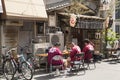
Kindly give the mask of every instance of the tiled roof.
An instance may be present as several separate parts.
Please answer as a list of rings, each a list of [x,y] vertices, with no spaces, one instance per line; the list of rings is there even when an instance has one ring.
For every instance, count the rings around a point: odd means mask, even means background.
[[[56,3],[46,4],[46,10],[53,10],[65,7],[71,5],[71,1],[69,0],[64,0]]]

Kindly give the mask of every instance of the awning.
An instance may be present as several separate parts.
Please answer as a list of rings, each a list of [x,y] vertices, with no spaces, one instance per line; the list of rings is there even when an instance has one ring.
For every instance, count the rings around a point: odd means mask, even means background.
[[[37,20],[35,19],[40,20],[38,19],[42,20],[40,19],[44,20],[47,19],[47,14],[45,8],[45,6],[43,0],[4,0],[5,7],[6,13],[7,18],[12,18],[16,17],[14,18],[18,17],[24,19],[28,19]]]
[[[103,23],[105,20],[106,19],[95,16],[79,15],[76,15],[77,19],[76,25],[75,28],[86,29],[103,29]],[[65,16],[69,16],[73,14],[68,13],[70,14],[66,13],[58,13]]]
[[[76,24],[75,28],[86,29],[103,29],[103,22],[101,21],[97,21],[93,20],[89,21],[85,20],[87,21],[78,19],[77,23]]]
[[[0,13],[3,13],[3,10],[1,0],[0,1]]]
[[[75,15],[79,18],[90,19],[102,20],[106,20],[105,19],[97,16],[93,16],[83,15]],[[57,13],[65,16],[71,16],[73,14],[71,13]]]

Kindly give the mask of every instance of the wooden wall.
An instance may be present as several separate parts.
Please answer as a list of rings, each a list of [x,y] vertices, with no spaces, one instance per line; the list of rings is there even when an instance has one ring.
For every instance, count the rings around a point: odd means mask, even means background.
[[[12,47],[16,47],[17,46],[18,38],[18,31],[19,27],[14,27],[16,26],[12,27],[14,26],[8,26],[4,27],[4,33],[5,41],[5,45],[10,48]]]

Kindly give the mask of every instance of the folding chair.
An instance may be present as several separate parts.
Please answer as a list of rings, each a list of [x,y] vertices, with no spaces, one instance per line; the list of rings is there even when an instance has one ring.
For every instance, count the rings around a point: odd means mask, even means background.
[[[60,69],[58,70],[63,69],[64,64],[60,64],[56,65],[53,64],[53,59],[55,61],[59,61],[59,60],[63,61],[63,57],[60,55],[56,55],[53,57],[52,58],[50,62],[50,73],[52,73],[53,71],[53,69]],[[51,75],[52,74],[50,74],[50,75]]]
[[[73,61],[71,61],[71,72],[73,69],[77,72],[81,70],[84,72],[85,75],[85,71],[84,60],[84,52],[82,52],[75,55],[75,60]]]
[[[92,56],[90,59],[86,59],[85,62],[87,64],[87,68],[91,69],[95,69],[96,67],[94,58],[93,54],[94,56],[94,50],[90,50],[86,53],[89,54],[93,55]]]
[[[47,57],[39,57],[39,67],[40,69],[43,68],[47,71],[45,72],[48,72],[48,66]]]
[[[117,50],[115,53],[111,54],[112,60],[112,61],[115,60],[117,62],[119,59],[120,54],[120,50]]]

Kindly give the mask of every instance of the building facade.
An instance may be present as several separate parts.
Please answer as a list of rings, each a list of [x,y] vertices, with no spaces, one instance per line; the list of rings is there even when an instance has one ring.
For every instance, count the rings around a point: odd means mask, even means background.
[[[116,33],[120,34],[120,0],[114,0],[116,1],[115,4],[114,8],[115,7],[114,13],[113,17],[114,15],[114,21],[115,19],[114,23],[114,27],[113,28]]]
[[[0,35],[1,33],[0,37],[1,37],[0,39],[1,43],[0,41],[0,46],[7,46],[7,48],[18,47],[18,49],[25,46],[30,46],[33,39],[36,39],[39,35],[39,37],[44,36],[45,32],[44,33],[45,23],[47,20],[47,14],[45,8],[45,6],[43,0],[26,0],[28,1],[22,0],[13,1],[9,0],[1,0],[2,2],[3,13],[1,14],[0,23],[1,24],[0,27]],[[4,49],[2,49],[2,53],[4,53]]]
[[[47,12],[49,17],[48,24],[49,29],[50,27],[55,28],[60,28],[61,31],[64,35],[64,45],[63,43],[64,47],[67,43],[68,42],[72,41],[79,45],[82,49],[83,47],[83,39],[88,38],[90,38],[91,41],[95,42],[96,48],[96,50],[100,51],[101,50],[100,46],[101,48],[100,42],[101,44],[101,36],[98,35],[101,34],[101,30],[103,29],[103,24],[104,20],[98,17],[94,17],[94,16],[98,16],[99,14],[99,10],[100,0],[87,0],[86,2],[86,0],[82,2],[77,2],[77,0],[76,1],[72,0],[54,0],[56,1],[52,0],[45,0],[46,4]],[[77,16],[76,20],[77,22],[75,26],[73,27],[70,26],[70,16],[71,14],[75,14]],[[54,25],[51,25],[51,22],[55,22],[53,23],[52,24]],[[51,17],[52,15],[52,19]],[[86,15],[88,16],[85,16]],[[52,20],[54,21],[51,21]]]

